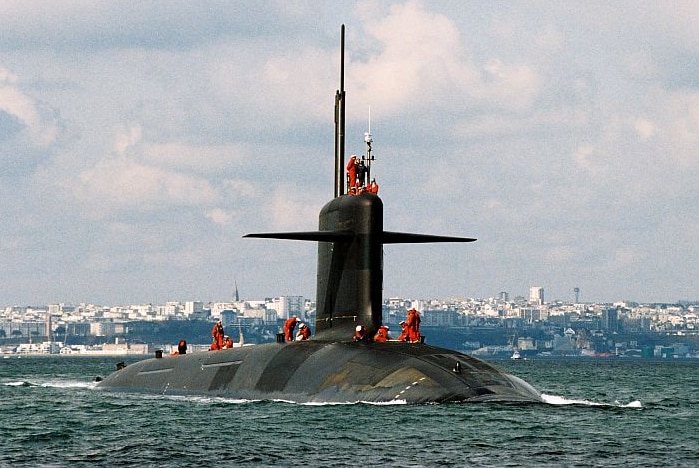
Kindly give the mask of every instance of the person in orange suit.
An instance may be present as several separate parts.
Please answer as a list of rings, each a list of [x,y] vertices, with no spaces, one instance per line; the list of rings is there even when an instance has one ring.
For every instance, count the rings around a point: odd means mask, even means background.
[[[310,329],[305,323],[301,323],[299,326],[299,330],[297,335],[296,338],[297,341],[304,341],[309,339],[311,335]]]
[[[212,330],[212,336],[218,347],[217,349],[222,349],[224,344],[224,335],[225,335],[221,320],[217,321]]]
[[[366,337],[366,329],[361,325],[357,325],[354,333],[353,340],[354,342],[365,341]]]
[[[380,326],[377,332],[374,337],[374,341],[379,342],[385,342],[389,340],[390,338],[388,333],[389,329],[389,327],[383,325],[381,326]]]
[[[367,191],[370,193],[374,194],[378,194],[379,188],[379,187],[374,178],[372,178],[370,183],[367,188]]]
[[[413,343],[420,342],[420,335],[419,331],[420,319],[419,312],[412,307],[408,312],[406,323],[406,326],[408,330],[408,340]]]
[[[224,339],[224,344],[222,348],[223,349],[228,349],[233,347],[234,343],[231,337],[227,336],[225,336]]]
[[[408,330],[406,321],[401,321],[400,324],[402,331],[401,335],[398,337],[398,341],[407,341],[409,336],[409,330]]]
[[[349,191],[351,192],[356,188],[357,180],[357,164],[356,155],[352,155],[350,158],[346,167],[348,178]]]
[[[296,315],[295,314],[284,323],[284,332],[286,341],[294,341],[294,330],[298,321]]]

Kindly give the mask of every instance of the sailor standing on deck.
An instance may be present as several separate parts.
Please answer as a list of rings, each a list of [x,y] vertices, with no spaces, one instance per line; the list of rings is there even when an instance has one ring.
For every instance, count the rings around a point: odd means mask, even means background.
[[[411,343],[415,343],[420,341],[420,334],[419,330],[420,322],[420,317],[419,313],[416,309],[412,308],[408,311],[406,326],[408,333],[408,339]]]
[[[400,324],[402,331],[401,335],[398,337],[398,341],[406,341],[408,340],[409,332],[406,321],[401,321]]]
[[[368,170],[363,161],[359,160],[356,165],[357,169],[356,178],[357,176],[357,185],[361,190],[366,184],[366,179]]]
[[[218,320],[214,326],[212,330],[212,335],[213,339],[217,346],[216,350],[217,349],[222,349],[224,344],[224,337],[225,335],[223,326],[221,320]]]
[[[356,155],[352,155],[350,158],[346,167],[348,179],[348,185],[351,192],[351,189],[355,189],[357,184],[357,162]]]

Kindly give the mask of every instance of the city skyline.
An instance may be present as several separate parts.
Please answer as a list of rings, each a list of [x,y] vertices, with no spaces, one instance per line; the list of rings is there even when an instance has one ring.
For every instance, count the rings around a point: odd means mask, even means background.
[[[512,9],[493,2],[251,2],[172,2],[131,4],[57,1],[52,3],[11,1],[0,4],[0,195],[0,302],[12,304],[46,303],[64,298],[107,304],[165,302],[176,296],[200,299],[231,297],[234,280],[248,297],[262,297],[269,291],[315,298],[317,249],[314,243],[241,238],[248,232],[316,230],[319,211],[333,193],[333,97],[338,84],[339,24],[346,24],[347,155],[364,153],[363,137],[370,117],[376,160],[372,170],[379,183],[387,230],[479,238],[473,244],[399,245],[384,248],[384,297],[495,297],[501,290],[528,298],[530,286],[544,287],[546,300],[571,300],[577,286],[582,301],[671,303],[698,298],[699,255],[696,182],[699,178],[699,60],[699,10],[695,2],[586,4],[574,6],[557,2],[522,2]]]

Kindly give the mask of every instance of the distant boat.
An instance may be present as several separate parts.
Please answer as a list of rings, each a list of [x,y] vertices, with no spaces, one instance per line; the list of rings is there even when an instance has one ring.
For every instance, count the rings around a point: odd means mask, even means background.
[[[511,359],[516,360],[522,359],[522,358],[518,350],[515,349],[511,357]]]

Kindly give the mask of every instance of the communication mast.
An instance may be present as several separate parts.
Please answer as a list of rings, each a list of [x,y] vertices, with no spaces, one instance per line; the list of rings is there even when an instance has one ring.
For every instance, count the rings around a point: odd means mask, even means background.
[[[372,146],[373,138],[371,132],[371,110],[369,107],[369,112],[368,131],[364,133],[364,140],[366,144],[366,155],[361,156],[367,171],[366,173],[367,177],[366,184],[371,180],[371,166],[374,159],[372,152]]]

